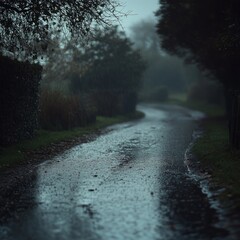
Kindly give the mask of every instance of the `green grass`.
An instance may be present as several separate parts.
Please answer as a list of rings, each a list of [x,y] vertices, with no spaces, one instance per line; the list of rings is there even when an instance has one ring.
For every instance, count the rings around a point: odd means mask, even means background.
[[[239,176],[240,168],[240,151],[232,150],[231,149],[228,142],[228,133],[226,124],[224,121],[220,121],[208,119],[204,123],[205,132],[202,138],[197,141],[193,148],[193,152],[198,158],[201,162],[203,167],[209,169],[212,174],[214,182],[218,183],[222,186],[226,187],[227,191],[221,197],[232,196],[239,199],[240,195],[240,180]]]
[[[89,125],[85,127],[77,128],[67,131],[51,131],[39,130],[34,138],[30,140],[24,141],[13,146],[0,149],[0,169],[8,166],[13,166],[17,164],[25,161],[26,157],[26,152],[31,151],[37,150],[43,147],[45,147],[53,143],[56,143],[70,139],[72,139],[88,134],[92,133],[98,130],[111,125],[123,122],[140,118],[145,115],[141,112],[135,112],[135,113],[123,116],[118,116],[110,118],[106,117],[102,117],[98,116],[96,122],[96,123]]]
[[[213,182],[217,184],[226,188],[226,190],[221,196],[224,200],[230,196],[231,196],[235,199],[240,199],[240,179],[239,175],[240,171],[240,151],[233,150],[230,148],[228,136],[228,129],[227,122],[224,116],[225,114],[225,110],[223,107],[215,105],[207,105],[206,103],[196,102],[188,102],[186,97],[183,95],[178,96],[174,95],[170,97],[169,104],[175,104],[180,105],[191,109],[201,111],[205,113],[207,117],[202,123],[203,125],[204,133],[202,137],[198,139],[192,150],[199,160],[204,168],[209,169],[212,175]]]
[[[177,102],[175,103],[180,102],[186,102],[187,100],[187,94],[185,93],[173,93],[175,94],[170,94],[169,97],[169,102],[173,102],[171,103]]]

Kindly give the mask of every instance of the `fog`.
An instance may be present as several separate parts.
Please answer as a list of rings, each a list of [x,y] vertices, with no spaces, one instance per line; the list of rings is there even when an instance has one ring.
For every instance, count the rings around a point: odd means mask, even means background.
[[[131,26],[130,37],[134,44],[134,47],[139,50],[143,58],[147,64],[146,70],[143,76],[143,82],[142,87],[140,93],[140,101],[151,101],[158,100],[153,96],[159,95],[161,91],[167,92],[166,96],[174,94],[183,94],[187,95],[190,88],[196,83],[208,78],[193,64],[186,64],[183,59],[169,54],[162,49],[161,48],[161,40],[159,36],[156,32],[156,22],[154,18],[148,18],[139,22]],[[159,90],[159,94],[157,93],[157,89]]]
[[[132,0],[124,2],[116,0],[76,0],[56,1],[16,0],[12,1],[0,0],[0,7],[0,226],[0,240],[164,240],[201,240],[206,239],[239,240],[240,156],[240,83],[239,79],[240,5],[236,0],[187,1],[157,0]]]

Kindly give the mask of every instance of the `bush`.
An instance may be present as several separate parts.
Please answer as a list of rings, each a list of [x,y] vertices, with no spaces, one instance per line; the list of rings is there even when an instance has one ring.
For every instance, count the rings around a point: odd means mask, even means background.
[[[168,89],[164,86],[160,86],[153,89],[143,90],[141,94],[140,95],[140,100],[143,101],[158,102],[162,102],[167,101],[169,94],[169,93]]]
[[[224,92],[223,88],[219,83],[211,81],[199,81],[190,87],[188,94],[188,97],[187,97],[189,101],[194,101],[201,102],[209,104],[224,105]]]
[[[40,101],[40,116],[39,116],[41,128],[48,130],[66,130],[71,129],[75,127],[85,126],[89,123],[96,121],[96,116],[95,112],[93,108],[92,109],[88,108],[81,102],[80,97],[76,96],[65,96],[62,92],[56,91],[43,90],[41,94]]]
[[[97,110],[98,115],[110,117],[121,114],[126,114],[134,112],[136,108],[137,100],[137,95],[135,91],[124,91],[100,90],[95,90],[95,91],[90,92],[89,97],[93,103]]]
[[[152,99],[153,99],[160,102],[166,101],[168,99],[169,93],[167,88],[163,86],[159,87],[157,87],[153,90],[152,95]]]
[[[110,117],[115,115],[119,113],[119,93],[114,92],[109,90],[98,90],[96,91],[92,91],[91,95],[90,93],[90,98],[93,102],[94,106],[96,106],[97,112],[98,116],[99,115]]]
[[[0,145],[7,145],[11,144],[16,143],[21,140],[33,137],[35,130],[38,125],[37,117],[38,111],[38,104],[39,84],[41,77],[42,68],[38,65],[27,62],[20,62],[16,60],[13,60],[7,57],[0,56],[0,80],[1,84],[0,93]]]
[[[120,101],[120,113],[125,114],[127,114],[135,112],[137,103],[137,93],[134,91],[126,91],[126,92],[122,94],[122,97]]]

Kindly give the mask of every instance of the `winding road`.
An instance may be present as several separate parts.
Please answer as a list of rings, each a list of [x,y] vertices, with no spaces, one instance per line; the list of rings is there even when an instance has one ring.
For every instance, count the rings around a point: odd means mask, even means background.
[[[13,240],[141,240],[156,240],[185,239],[189,240],[222,239],[232,239],[222,223],[219,214],[210,203],[209,200],[200,187],[199,183],[190,176],[184,162],[184,154],[192,139],[192,135],[197,126],[197,120],[202,117],[201,113],[176,106],[148,104],[137,107],[147,115],[143,119],[112,126],[102,135],[90,142],[81,144],[37,166],[31,176],[31,184],[25,186],[20,197],[13,207],[9,216],[1,216],[0,233],[0,239]]]

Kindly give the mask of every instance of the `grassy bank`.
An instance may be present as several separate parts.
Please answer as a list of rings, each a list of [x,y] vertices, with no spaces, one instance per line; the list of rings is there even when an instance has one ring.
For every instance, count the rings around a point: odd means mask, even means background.
[[[85,127],[77,128],[67,131],[51,131],[39,130],[36,135],[36,137],[30,140],[24,141],[20,143],[13,146],[4,148],[0,148],[0,170],[8,166],[13,166],[26,160],[26,153],[30,151],[37,151],[38,149],[46,147],[51,144],[73,139],[77,137],[80,137],[84,135],[89,134],[108,126],[119,123],[140,118],[144,116],[144,114],[140,112],[135,112],[135,113],[123,116],[118,116],[109,118],[107,117],[101,117],[99,116],[94,124],[89,125]]]
[[[210,172],[212,176],[213,182],[227,189],[221,196],[221,198],[226,199],[230,198],[239,199],[240,197],[240,180],[239,176],[240,168],[240,151],[232,150],[230,147],[228,139],[228,130],[227,121],[224,116],[225,111],[223,107],[211,105],[207,105],[203,103],[197,102],[188,102],[184,96],[175,96],[169,100],[169,103],[176,104],[190,108],[194,110],[202,111],[207,115],[206,119],[202,121],[202,126],[204,130],[203,136],[199,139],[197,141],[193,148],[193,152],[201,162],[202,166]],[[239,205],[240,208],[240,202]]]
[[[191,109],[200,111],[205,113],[208,117],[213,118],[221,117],[224,115],[225,111],[226,110],[222,107],[217,105],[213,105],[195,101],[188,101],[187,98],[186,94],[177,94],[179,95],[173,94],[175,95],[170,95],[170,97],[167,103],[172,104],[180,105]]]
[[[227,123],[223,120],[207,118],[203,123],[203,126],[205,131],[202,138],[198,140],[192,150],[201,162],[203,167],[209,170],[212,176],[215,183],[222,186],[226,188],[226,190],[221,197],[226,198],[240,198],[240,180],[239,176],[240,168],[240,151],[235,151],[230,148],[228,141]],[[240,208],[240,202],[239,205]]]

